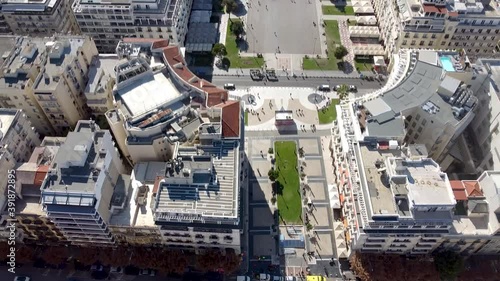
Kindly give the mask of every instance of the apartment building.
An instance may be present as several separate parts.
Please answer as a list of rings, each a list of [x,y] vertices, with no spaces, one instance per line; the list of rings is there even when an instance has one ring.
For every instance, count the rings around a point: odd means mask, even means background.
[[[63,135],[76,125],[79,120],[88,118],[89,112],[83,92],[87,84],[90,63],[97,54],[97,50],[92,39],[82,36],[58,36],[41,38],[17,37],[15,45],[5,57],[1,68],[0,79],[0,107],[9,108],[18,108],[23,110],[37,130],[43,135]]]
[[[462,142],[463,143],[460,147],[464,160],[466,172],[480,175],[483,171],[492,170],[500,170],[500,140],[499,136],[500,114],[499,108],[500,106],[500,92],[499,88],[500,74],[500,61],[491,59],[481,59],[476,62],[475,69],[488,76],[487,78],[482,81],[478,80],[477,84],[473,85],[479,101],[476,110],[476,115],[467,129],[464,134]]]
[[[5,195],[7,186],[9,170],[13,170],[17,163],[21,163],[28,160],[34,148],[40,144],[40,136],[33,127],[30,121],[22,110],[0,108],[0,159],[2,165],[0,167],[0,206],[3,211],[5,205],[6,199]]]
[[[124,168],[109,131],[102,130],[92,121],[79,121],[74,131],[69,133],[57,152],[41,186],[41,202],[46,215],[72,244],[113,245],[115,241],[108,224],[114,208],[123,201],[116,199],[115,191],[119,194],[125,188],[126,176],[122,176]]]
[[[476,0],[472,1],[458,0],[447,1],[443,0],[398,0],[393,4],[383,0],[374,0],[376,15],[382,31],[380,36],[385,40],[386,51],[402,48],[461,49],[465,50],[473,61],[479,56],[491,56],[496,54],[495,47],[500,37],[500,14],[499,3],[495,1],[486,1]],[[396,49],[391,43],[396,39]],[[396,11],[387,11],[394,8]]]
[[[108,111],[106,117],[116,139],[123,156],[133,165],[141,162],[156,161],[164,161],[171,159],[176,142],[192,142],[196,137],[199,126],[205,122],[201,116],[207,109],[227,101],[227,91],[216,87],[207,81],[197,77],[189,71],[178,46],[170,46],[167,39],[157,40],[132,38],[122,41],[117,48],[118,58],[128,58],[115,68],[116,84],[114,88],[114,99],[115,109]]]
[[[79,34],[79,28],[71,9],[72,0],[1,0],[1,18],[0,23],[4,21],[9,28],[0,28],[2,30],[12,32],[17,35],[42,36],[51,36],[55,34]]]
[[[422,51],[412,53],[411,60],[401,81],[385,90],[378,96],[353,105],[353,111],[357,115],[354,127],[358,131],[359,139],[366,141],[370,140],[387,141],[394,140],[401,144],[421,144],[425,145],[430,157],[438,162],[445,171],[453,162],[461,159],[452,148],[461,134],[471,122],[475,115],[474,110],[478,100],[469,84],[486,78],[486,75],[478,75],[476,70],[472,68],[466,56],[461,56],[455,52],[433,51]]]
[[[40,203],[40,188],[47,174],[48,170],[60,147],[66,139],[62,137],[45,137],[40,146],[35,148],[28,161],[21,163],[16,169],[16,193],[17,197],[16,202],[16,225],[18,232],[23,233],[20,239],[23,243],[45,245],[49,244],[58,245],[69,243],[63,234],[49,218],[45,214]]]
[[[184,45],[188,24],[188,20],[193,0],[170,1],[172,0],[137,0],[105,1],[75,0],[73,4],[73,10],[82,33],[90,36],[95,39],[96,45],[101,53],[113,53],[118,43],[124,38],[130,37],[147,38],[164,38],[181,46]]]
[[[8,224],[8,219],[11,219],[4,211],[6,207],[8,194],[13,194],[14,190],[12,189],[10,180],[17,182],[17,176],[15,171],[16,165],[28,160],[32,150],[40,144],[40,137],[22,110],[0,108],[0,239],[6,239],[9,235],[9,231],[5,228]]]
[[[340,183],[339,190],[344,199],[341,203],[343,220],[347,227],[345,237],[349,250],[358,250],[365,252],[408,254],[426,254],[436,247],[442,236],[449,233],[453,219],[453,209],[456,203],[447,175],[443,172],[435,161],[423,155],[414,155],[413,150],[406,147],[387,146],[383,143],[371,142],[352,143],[349,149],[350,158],[344,161],[343,153],[339,145],[334,148],[334,152],[339,159],[336,163]]]
[[[477,180],[450,181],[457,204],[452,228],[449,234],[444,237],[437,249],[448,249],[466,255],[476,254],[489,255],[500,255],[500,172],[496,171],[485,171],[479,176]]]
[[[113,109],[113,89],[116,83],[114,67],[119,64],[119,60],[117,56],[113,54],[100,54],[93,58],[90,64],[87,84],[84,91],[87,105],[89,108],[93,117],[98,117],[103,116],[109,110]]]
[[[2,3],[0,3],[0,34],[12,34],[10,27],[5,20],[5,16],[1,13],[2,6]]]

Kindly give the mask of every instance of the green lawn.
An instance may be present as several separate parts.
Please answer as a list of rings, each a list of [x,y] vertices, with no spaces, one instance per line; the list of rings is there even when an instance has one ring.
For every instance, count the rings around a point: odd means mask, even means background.
[[[328,59],[322,58],[323,59],[309,58],[303,58],[303,70],[338,70],[338,60],[334,56],[334,51],[337,45],[341,45],[340,34],[337,20],[324,20],[325,26],[325,31],[327,39]],[[323,44],[323,42],[320,43]]]
[[[245,111],[244,114],[244,123],[246,127],[248,124],[248,111]]]
[[[363,60],[359,59],[355,59],[355,65],[356,69],[359,69],[359,71],[371,71],[371,69],[373,66],[373,58],[369,58],[371,59],[365,59]]]
[[[349,20],[348,25],[351,26],[356,26],[357,25],[357,21],[355,20]]]
[[[322,13],[325,15],[354,15],[354,11],[352,6],[339,6],[323,5],[322,8]]]
[[[233,22],[240,21],[236,19],[232,19],[227,26],[226,42],[225,47],[226,45],[227,57],[230,61],[230,68],[260,68],[264,63],[264,59],[255,57],[239,57],[239,50],[236,41],[236,37],[231,33],[230,26]]]
[[[319,109],[318,111],[318,115],[319,123],[322,124],[329,124],[333,122],[336,119],[337,115],[335,107],[338,103],[339,105],[339,100],[337,99],[332,99],[332,101],[330,105],[324,109]]]
[[[279,186],[277,194],[277,200],[279,212],[281,219],[287,223],[300,223],[302,210],[302,206],[299,180],[296,143],[292,141],[276,141],[275,146],[276,168],[279,172],[279,176],[276,182]]]

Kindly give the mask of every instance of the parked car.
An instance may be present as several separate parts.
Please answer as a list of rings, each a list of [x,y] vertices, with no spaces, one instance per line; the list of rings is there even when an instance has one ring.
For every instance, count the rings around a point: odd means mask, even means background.
[[[111,273],[123,273],[123,268],[121,267],[111,267],[110,270]]]
[[[357,92],[357,87],[353,85],[349,85],[349,91],[353,92]]]
[[[14,279],[14,281],[30,281],[31,279],[30,277],[24,276],[16,276]]]
[[[125,267],[124,270],[124,274],[129,275],[139,275],[140,273],[140,269],[136,267],[132,266],[128,265],[130,266]]]
[[[94,265],[92,265],[90,269],[92,271],[99,271],[99,272],[104,270],[104,267],[102,265],[96,264]]]
[[[334,85],[334,90],[337,91],[339,91],[341,87],[341,85],[336,85],[335,87]]]

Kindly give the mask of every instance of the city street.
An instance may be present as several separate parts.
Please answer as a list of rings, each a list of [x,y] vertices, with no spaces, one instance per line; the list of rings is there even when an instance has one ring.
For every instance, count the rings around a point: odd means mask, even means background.
[[[279,77],[279,81],[275,82],[257,81],[252,81],[249,75],[247,76],[212,76],[212,83],[222,88],[227,83],[234,83],[237,89],[240,88],[245,88],[255,86],[287,87],[309,87],[316,88],[321,85],[328,84],[331,86],[342,84],[353,85],[360,89],[367,89],[372,90],[381,88],[385,82],[371,81],[364,80],[357,78],[308,78],[304,79],[301,77],[287,79],[286,77]]]

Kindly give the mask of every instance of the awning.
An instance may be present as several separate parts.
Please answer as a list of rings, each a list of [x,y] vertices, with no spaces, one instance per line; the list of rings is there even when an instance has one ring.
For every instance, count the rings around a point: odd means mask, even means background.
[[[377,26],[349,26],[349,31],[350,37],[363,37],[376,38],[380,38],[380,32]]]
[[[357,16],[356,18],[356,22],[359,24],[364,25],[377,25],[377,20],[375,16]]]
[[[354,13],[357,14],[372,14],[374,13],[374,9],[371,7],[353,7]]]
[[[341,207],[340,200],[337,187],[335,184],[329,184],[328,187],[330,202],[331,207],[335,209],[339,209]]]
[[[356,55],[384,55],[384,47],[378,44],[354,44],[352,47],[353,53]]]

